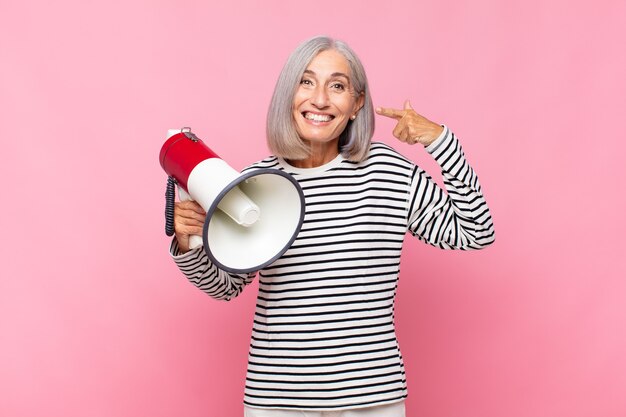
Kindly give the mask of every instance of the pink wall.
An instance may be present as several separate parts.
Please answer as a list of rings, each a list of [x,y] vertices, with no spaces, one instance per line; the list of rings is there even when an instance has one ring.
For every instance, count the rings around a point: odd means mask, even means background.
[[[256,286],[231,303],[214,302],[185,281],[167,255],[168,240],[162,231],[165,177],[156,159],[167,129],[188,124],[237,169],[265,156],[264,116],[275,79],[289,52],[302,40],[321,32],[346,40],[362,56],[377,105],[398,106],[408,97],[419,112],[455,130],[480,178],[494,216],[498,236],[495,246],[477,253],[442,252],[407,238],[397,309],[399,336],[406,360],[409,384],[408,416],[525,417],[531,416],[608,417],[626,416],[626,275],[623,213],[626,209],[623,122],[626,106],[625,1],[438,1],[334,2],[250,1],[244,3],[185,1],[38,2],[5,0],[0,3],[0,125],[2,136],[0,174],[5,183],[0,224],[3,233],[0,292],[0,415],[13,417],[240,416],[243,384]],[[436,175],[436,166],[421,149],[396,144],[390,121],[380,119],[376,137],[397,147]]]

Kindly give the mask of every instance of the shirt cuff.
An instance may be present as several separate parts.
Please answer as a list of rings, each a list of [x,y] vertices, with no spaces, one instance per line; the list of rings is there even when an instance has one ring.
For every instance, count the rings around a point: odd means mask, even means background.
[[[429,145],[424,149],[431,154],[433,154],[440,146],[444,139],[448,134],[449,130],[447,126],[442,124],[443,130],[439,136]]]
[[[196,255],[198,251],[202,249],[202,246],[199,246],[193,249],[191,249],[185,253],[181,253],[178,243],[176,238],[174,237],[170,246],[170,254],[175,261],[183,261],[192,258]]]
[[[426,148],[431,155],[440,166],[443,172],[454,172],[458,171],[458,167],[464,164],[464,156],[460,145],[457,138],[455,136],[448,128],[444,126],[444,131],[438,139]]]

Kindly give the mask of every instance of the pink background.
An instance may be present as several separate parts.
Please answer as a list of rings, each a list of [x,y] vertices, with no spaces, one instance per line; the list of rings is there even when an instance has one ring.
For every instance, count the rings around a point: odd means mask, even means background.
[[[418,112],[455,130],[480,178],[496,224],[497,244],[481,252],[443,252],[407,237],[397,305],[398,334],[406,361],[409,387],[408,416],[524,417],[528,416],[609,417],[626,416],[626,343],[625,186],[623,122],[626,108],[626,2],[617,0],[587,2],[555,1],[351,1],[250,1],[243,3],[196,1],[78,1],[38,2],[3,0],[0,4],[0,115],[3,192],[0,226],[3,233],[0,290],[0,416],[240,416],[244,379],[256,284],[231,303],[215,302],[185,281],[169,258],[163,224],[165,176],[157,161],[167,128],[190,126],[237,170],[267,155],[264,139],[264,116],[278,72],[294,47],[309,36],[327,34],[346,40],[360,55],[366,67],[376,105],[399,107],[409,97]],[[400,145],[391,135],[392,121],[378,119],[377,139],[395,145],[439,179],[436,166],[421,148]]]

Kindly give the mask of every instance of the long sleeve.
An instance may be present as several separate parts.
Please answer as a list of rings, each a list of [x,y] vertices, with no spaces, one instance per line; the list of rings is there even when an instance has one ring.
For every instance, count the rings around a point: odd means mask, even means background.
[[[459,142],[452,132],[444,125],[444,130],[438,139],[426,148],[441,167],[447,195],[432,179],[426,172],[416,166],[413,172],[409,214],[408,229],[414,236],[434,246],[444,249],[480,249],[494,242],[495,236],[492,218],[482,193],[477,176],[466,160]]]
[[[233,274],[222,270],[212,263],[203,249],[199,247],[189,251],[183,254],[179,254],[178,241],[174,238],[170,247],[170,253],[177,266],[192,284],[213,298],[228,301],[237,296],[242,292],[245,286],[253,281],[256,273],[242,274]]]

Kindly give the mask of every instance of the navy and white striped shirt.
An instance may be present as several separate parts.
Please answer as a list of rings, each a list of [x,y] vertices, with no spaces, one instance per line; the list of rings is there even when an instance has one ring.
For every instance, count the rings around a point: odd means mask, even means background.
[[[403,239],[407,231],[429,244],[445,249],[480,249],[494,242],[493,224],[476,175],[466,161],[459,142],[445,125],[442,135],[427,148],[442,169],[447,194],[421,169],[387,145],[373,142],[366,160],[357,164],[344,159],[341,155],[325,165],[309,169],[298,169],[273,156],[246,168],[275,168],[291,173],[301,186],[305,195],[306,209],[302,229],[293,244],[282,257],[259,273],[259,290],[251,341],[244,402],[248,407],[267,408],[333,410],[381,405],[403,400],[407,395],[404,367],[394,330],[394,305]],[[179,256],[175,240],[170,250],[178,266],[192,283],[214,298],[228,300],[238,295],[256,274],[236,275],[217,270],[200,247]]]

